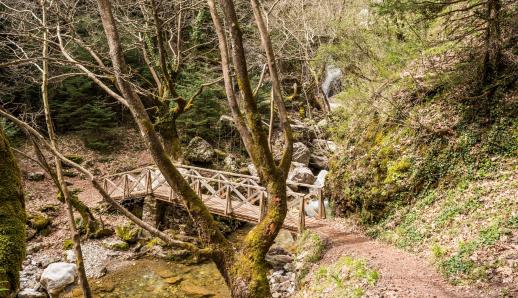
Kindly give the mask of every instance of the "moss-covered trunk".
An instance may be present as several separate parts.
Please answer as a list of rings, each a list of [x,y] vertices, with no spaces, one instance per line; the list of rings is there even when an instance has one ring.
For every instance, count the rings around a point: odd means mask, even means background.
[[[280,177],[276,180],[270,181],[267,188],[269,197],[268,204],[268,212],[263,220],[248,233],[243,243],[239,249],[231,258],[226,272],[229,276],[228,284],[233,297],[243,298],[260,297],[271,297],[268,279],[268,268],[265,259],[267,253],[282,227],[287,211],[286,188],[285,180]]]
[[[163,142],[166,153],[170,156],[173,161],[181,163],[183,162],[183,154],[180,139],[176,125],[176,120],[172,120],[172,123],[166,127],[161,128],[158,130]]]
[[[0,297],[14,297],[19,286],[19,273],[25,255],[26,243],[26,235],[25,226],[26,218],[23,193],[21,183],[20,171],[17,165],[8,143],[2,130],[0,128]]]

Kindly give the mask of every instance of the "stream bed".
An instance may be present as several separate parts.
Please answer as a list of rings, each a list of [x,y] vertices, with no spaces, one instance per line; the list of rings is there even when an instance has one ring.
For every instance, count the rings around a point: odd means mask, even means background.
[[[92,282],[91,286],[95,297],[104,297],[108,298],[123,297],[215,297],[219,298],[226,297],[230,297],[230,292],[215,265],[211,262],[193,265],[187,265],[161,260],[139,259],[141,260],[129,261],[125,262],[116,269],[105,276]]]

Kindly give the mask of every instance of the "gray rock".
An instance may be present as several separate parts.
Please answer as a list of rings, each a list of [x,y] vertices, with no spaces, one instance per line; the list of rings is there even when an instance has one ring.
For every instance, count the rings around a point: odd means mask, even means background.
[[[229,155],[224,158],[223,162],[225,166],[225,169],[232,172],[238,172],[239,170],[239,164],[237,160],[234,156],[230,155]]]
[[[42,268],[47,268],[50,264],[55,263],[61,261],[61,260],[59,257],[55,256],[43,256],[37,263],[38,266]]]
[[[292,262],[293,258],[291,256],[287,255],[267,255],[266,257],[266,261],[276,267],[282,267],[286,264]]]
[[[292,161],[294,162],[301,163],[307,166],[308,165],[310,161],[310,157],[311,153],[308,147],[304,144],[300,142],[298,142],[293,144],[293,157]]]
[[[319,154],[314,154],[313,152],[310,156],[309,165],[313,167],[314,168],[321,170],[328,169],[329,167],[329,159],[327,156]]]
[[[67,250],[65,253],[65,260],[70,263],[74,263],[76,259],[75,253],[74,250]]]
[[[210,143],[200,137],[194,137],[189,143],[185,151],[186,152],[185,157],[188,160],[192,162],[209,163],[213,162],[216,158],[216,154],[214,149]]]
[[[31,181],[41,181],[45,179],[45,174],[42,172],[31,172],[27,174],[27,179]]]
[[[117,239],[112,239],[110,240],[105,240],[102,242],[103,246],[109,249],[120,251],[124,251],[129,249],[129,246],[127,242]]]
[[[328,119],[324,119],[320,120],[317,124],[317,127],[321,129],[326,129],[329,125],[328,121],[326,120]]]
[[[37,291],[33,289],[24,289],[18,293],[17,296],[19,298],[44,298],[48,296],[44,293]]]
[[[288,180],[295,183],[308,184],[313,184],[315,181],[315,177],[312,172],[308,167],[303,164],[295,163],[293,163],[290,171],[288,175]]]
[[[43,272],[40,279],[42,286],[46,289],[48,293],[52,295],[56,295],[63,291],[65,287],[75,282],[76,278],[76,265],[74,264],[62,262],[58,262],[49,265]]]
[[[250,175],[255,176],[256,176],[257,178],[258,174],[256,167],[251,163],[247,165],[247,169],[248,169]]]

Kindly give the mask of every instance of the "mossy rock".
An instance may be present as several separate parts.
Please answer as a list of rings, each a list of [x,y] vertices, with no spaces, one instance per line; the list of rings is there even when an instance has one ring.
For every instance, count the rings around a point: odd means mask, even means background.
[[[114,234],[114,233],[113,229],[104,227],[99,227],[97,230],[93,231],[90,232],[89,237],[90,238],[95,239],[99,239],[103,238],[108,237]]]
[[[130,244],[136,243],[140,235],[142,230],[139,228],[135,227],[132,225],[126,225],[122,226],[119,226],[115,228],[115,234],[122,240]]]
[[[27,220],[29,226],[33,228],[39,232],[45,230],[51,224],[51,220],[45,214],[41,213],[29,213]]]
[[[78,155],[71,154],[69,155],[65,155],[65,157],[73,162],[77,163],[78,164],[82,164],[84,162],[84,158]],[[68,166],[65,162],[64,165],[65,167],[69,167]]]
[[[48,204],[39,208],[38,211],[42,212],[43,213],[54,213],[59,211],[60,207],[59,205],[55,204]]]
[[[152,248],[154,246],[166,247],[167,245],[164,241],[159,238],[155,238],[157,237],[153,238],[146,243],[146,247],[148,248]]]
[[[68,250],[73,248],[74,244],[73,240],[71,239],[65,239],[63,245],[64,250]]]
[[[109,249],[120,251],[125,251],[129,249],[129,245],[127,242],[120,240],[114,239],[116,240],[108,241],[104,241],[102,242],[105,247]]]
[[[71,169],[65,169],[67,170],[63,170],[63,176],[71,178],[77,177],[79,174],[75,171]]]

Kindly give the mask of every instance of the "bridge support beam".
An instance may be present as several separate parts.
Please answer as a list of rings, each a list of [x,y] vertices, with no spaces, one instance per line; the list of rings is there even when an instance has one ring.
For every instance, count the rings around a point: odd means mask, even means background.
[[[142,220],[147,223],[153,226],[153,227],[157,227],[159,223],[159,219],[157,207],[157,202],[156,198],[152,195],[147,195],[144,199],[143,207]]]

